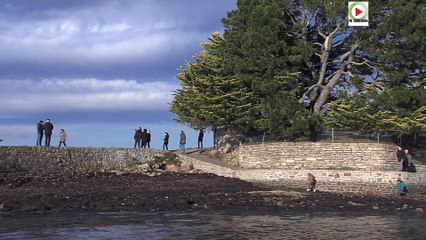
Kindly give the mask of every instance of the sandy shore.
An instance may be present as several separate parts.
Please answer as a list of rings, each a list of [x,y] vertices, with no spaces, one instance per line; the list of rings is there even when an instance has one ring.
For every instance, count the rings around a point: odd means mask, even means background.
[[[221,177],[211,174],[166,173],[155,177],[151,177],[140,174],[133,174],[119,175],[106,173],[67,180],[30,181],[25,183],[7,182],[0,183],[0,214],[10,214],[18,212],[32,212],[36,213],[76,211],[190,211],[194,210],[211,211],[311,211],[370,211],[391,213],[392,212],[406,212],[416,214],[424,214],[422,210],[426,210],[426,194],[411,195],[407,197],[393,196],[366,196],[320,192],[305,192],[301,189],[278,189],[246,182],[237,179]]]

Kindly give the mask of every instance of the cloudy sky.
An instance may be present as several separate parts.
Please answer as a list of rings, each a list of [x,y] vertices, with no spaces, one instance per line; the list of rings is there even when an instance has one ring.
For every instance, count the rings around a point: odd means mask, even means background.
[[[223,31],[221,20],[228,12],[236,7],[234,0],[55,0],[0,0],[0,139],[6,139],[0,145],[35,145],[36,137],[36,123],[47,118],[51,118],[54,125],[53,146],[58,143],[59,129],[64,128],[69,136],[67,143],[72,146],[101,146],[132,147],[134,129],[138,127],[150,129],[153,134],[153,146],[159,148],[162,144],[161,140],[165,130],[171,134],[171,147],[178,148],[178,133],[182,130],[186,131],[189,138],[189,145],[196,145],[196,132],[172,121],[175,116],[169,112],[169,105],[173,97],[172,93],[180,85],[175,78],[178,67],[183,65],[201,50],[200,43],[205,42],[212,32]],[[207,134],[206,143],[211,146],[211,134]]]

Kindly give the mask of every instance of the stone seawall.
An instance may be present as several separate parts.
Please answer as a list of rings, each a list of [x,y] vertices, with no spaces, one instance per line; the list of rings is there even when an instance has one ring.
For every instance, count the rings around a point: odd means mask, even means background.
[[[241,145],[238,149],[238,165],[244,168],[251,169],[283,169],[292,170],[321,169],[364,170],[366,171],[383,170],[398,170],[398,164],[396,160],[396,146],[391,144],[367,143],[333,143],[311,142],[282,142],[278,143],[273,143],[253,145]]]
[[[209,163],[184,155],[180,155],[180,159],[187,165],[191,165],[195,169],[216,174],[217,175],[227,177],[233,177],[252,182],[256,182],[276,187],[279,189],[292,188],[304,189],[308,186],[307,174],[311,173],[317,178],[317,188],[319,191],[348,193],[356,193],[380,195],[390,195],[395,193],[396,180],[401,179],[406,183],[410,193],[425,193],[426,189],[426,166],[418,165],[418,172],[414,173],[384,170],[380,171],[340,170],[324,170],[320,169],[314,170],[297,170],[275,169],[239,169],[235,170],[214,164]]]
[[[318,191],[355,193],[372,194],[377,195],[382,194],[386,195],[395,194],[396,179],[401,179],[406,183],[410,193],[425,193],[426,189],[426,175],[422,172],[413,173],[393,171],[357,171],[335,170],[266,170],[254,169],[235,173],[235,177],[245,180],[258,182],[280,187],[299,188],[307,188],[308,184],[307,175],[309,173],[313,174],[316,178],[317,182],[317,186]]]
[[[24,147],[0,146],[0,180],[3,179],[21,177],[38,177],[42,178],[59,177],[64,177],[102,171],[122,170],[134,164],[146,162],[153,159],[155,155],[161,154],[160,150],[144,149],[120,148],[77,148],[71,147],[67,148],[45,147]]]
[[[354,156],[350,157],[348,148],[339,158],[349,159],[347,164],[329,165],[325,159],[336,159],[335,152],[328,157],[318,147],[316,153],[312,150],[303,151],[303,156],[299,155],[298,162],[292,161],[287,155],[278,153],[283,145],[277,144],[270,146],[264,145],[241,146],[240,150],[244,152],[241,156],[248,168],[242,168],[195,159],[191,156],[178,154],[184,165],[221,176],[233,177],[252,182],[258,182],[270,185],[275,185],[281,188],[307,188],[307,172],[315,175],[318,182],[317,186],[320,191],[377,194],[394,194],[396,181],[399,177],[406,182],[411,193],[426,192],[426,165],[417,165],[418,173],[412,173],[395,171],[399,166],[394,158],[394,148],[386,145],[382,148],[370,145],[366,146],[367,151],[371,151],[370,155],[360,154],[360,150],[354,149],[350,151]],[[155,156],[162,155],[163,151],[148,149],[114,148],[78,148],[16,147],[0,146],[0,181],[27,178],[56,178],[67,177],[102,171],[118,171],[130,168],[136,164],[152,160]],[[328,146],[329,149],[339,149],[335,146]],[[270,168],[256,169],[261,166],[268,166]],[[274,170],[272,166],[282,166]],[[373,153],[375,148],[380,154]],[[266,149],[272,150],[268,155]],[[282,160],[285,164],[277,164]],[[325,152],[331,153],[327,148]],[[262,160],[267,162],[262,165]],[[373,159],[378,163],[372,163]],[[382,156],[381,161],[378,156]],[[384,156],[389,156],[387,160]],[[252,165],[248,165],[251,161]]]

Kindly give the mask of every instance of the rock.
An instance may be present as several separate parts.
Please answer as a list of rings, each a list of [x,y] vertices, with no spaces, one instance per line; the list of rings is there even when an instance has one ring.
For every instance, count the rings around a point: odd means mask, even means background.
[[[349,200],[348,205],[357,206],[364,206],[364,204],[354,202],[350,201]]]
[[[408,208],[408,205],[406,204],[405,203],[401,209],[405,210],[406,209]]]
[[[417,208],[414,210],[418,213],[424,213],[424,212],[423,208]]]
[[[371,207],[374,209],[372,210],[379,210],[379,208],[380,207],[376,206]]]

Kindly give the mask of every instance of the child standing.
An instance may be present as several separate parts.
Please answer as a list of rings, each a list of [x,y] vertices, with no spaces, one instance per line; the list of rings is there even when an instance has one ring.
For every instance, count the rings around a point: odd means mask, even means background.
[[[67,136],[64,130],[65,129],[61,129],[60,131],[59,138],[60,139],[59,146],[57,147],[61,147],[62,143],[66,148],[66,140]]]
[[[309,188],[305,190],[309,191],[316,192],[316,187],[315,189],[316,184],[316,180],[313,174],[309,173],[308,174]]]

